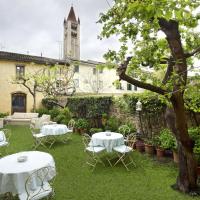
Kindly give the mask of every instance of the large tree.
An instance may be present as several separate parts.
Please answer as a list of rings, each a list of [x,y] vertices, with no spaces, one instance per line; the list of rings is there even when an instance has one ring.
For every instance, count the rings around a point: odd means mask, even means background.
[[[175,124],[172,128],[178,142],[179,160],[179,172],[176,183],[176,188],[183,192],[189,192],[197,188],[196,163],[193,152],[194,143],[189,136],[184,104],[184,92],[187,87],[187,72],[193,64],[194,57],[198,58],[200,50],[200,39],[198,29],[198,21],[200,17],[199,13],[200,1],[198,0],[114,0],[112,6],[105,14],[101,14],[99,21],[103,26],[101,37],[109,37],[116,34],[121,45],[119,51],[109,50],[105,57],[109,61],[116,63],[121,63],[113,66],[117,66],[117,70],[120,80],[124,80],[132,84],[159,94],[165,96],[171,104],[174,114],[168,115],[171,120],[175,119]],[[154,73],[159,70],[165,72],[162,80],[158,75]],[[144,70],[145,66],[149,69]],[[151,68],[154,70],[149,70]]]

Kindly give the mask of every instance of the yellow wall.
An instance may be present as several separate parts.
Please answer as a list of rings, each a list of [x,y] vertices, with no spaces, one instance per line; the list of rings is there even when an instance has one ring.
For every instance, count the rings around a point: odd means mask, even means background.
[[[26,111],[29,112],[30,112],[33,106],[33,98],[32,96],[24,86],[15,84],[12,84],[12,79],[15,77],[16,73],[16,66],[17,64],[21,64],[25,66],[25,74],[31,72],[33,72],[38,70],[43,66],[41,65],[34,64],[28,63],[19,62],[11,61],[0,61],[0,112],[7,112],[11,113],[11,94],[17,92],[22,92],[26,94],[27,94],[26,105]],[[44,96],[40,93],[37,93],[37,96],[36,101],[37,107],[39,106],[43,97]]]

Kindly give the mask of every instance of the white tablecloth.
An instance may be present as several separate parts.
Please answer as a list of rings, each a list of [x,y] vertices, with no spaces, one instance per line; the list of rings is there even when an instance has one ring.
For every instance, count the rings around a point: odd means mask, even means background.
[[[10,192],[14,194],[19,194],[25,191],[25,183],[28,177],[36,170],[41,169],[41,168],[50,166],[54,168],[55,169],[55,163],[53,157],[49,154],[44,152],[34,151],[29,151],[25,152],[21,152],[4,157],[0,160],[0,194],[3,194],[7,192]],[[27,156],[27,160],[24,162],[18,162],[17,159],[22,156]],[[56,172],[55,171],[50,173],[55,176]],[[54,177],[49,177],[52,178]]]
[[[62,124],[52,124],[50,125],[46,125],[42,126],[41,133],[45,135],[59,135],[66,134],[69,130],[66,125]]]
[[[108,132],[98,132],[100,133],[96,133],[92,135],[91,141],[89,145],[97,146],[101,146],[106,148],[107,152],[112,152],[112,149],[117,146],[123,145],[124,143],[124,139],[122,134],[111,132],[108,133],[110,133],[109,137],[107,134]]]

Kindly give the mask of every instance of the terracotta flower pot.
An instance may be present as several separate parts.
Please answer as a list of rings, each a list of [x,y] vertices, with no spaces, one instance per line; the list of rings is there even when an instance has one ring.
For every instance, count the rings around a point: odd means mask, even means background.
[[[165,153],[164,149],[158,148],[156,150],[156,154],[158,158],[163,158],[164,156],[164,151]]]
[[[153,155],[154,153],[154,146],[149,144],[145,144],[145,152],[150,155]]]
[[[143,153],[145,149],[144,148],[144,142],[141,140],[137,140],[136,143],[136,150],[137,150],[142,153]]]
[[[178,163],[179,161],[178,153],[175,151],[173,151],[173,159],[175,163]]]

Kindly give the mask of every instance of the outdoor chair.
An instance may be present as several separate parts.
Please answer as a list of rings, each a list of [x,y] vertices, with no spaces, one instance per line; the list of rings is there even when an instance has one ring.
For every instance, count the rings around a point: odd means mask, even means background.
[[[72,131],[73,132],[74,131],[75,121],[76,120],[72,119],[68,122],[68,129]]]
[[[28,178],[25,183],[25,190],[23,193],[19,194],[19,199],[22,200],[38,200],[48,197],[48,199],[54,195],[53,182],[54,184],[55,176],[55,171],[54,167],[47,166],[49,167],[44,167],[38,170],[33,172]]]
[[[10,135],[11,137],[11,131],[8,129],[3,129],[1,130],[0,131],[0,151],[1,151],[0,155],[4,155],[7,154],[7,149],[9,145]]]
[[[47,136],[41,133],[38,133],[37,130],[39,129],[36,129],[31,126],[30,125],[30,129],[34,140],[34,143],[33,148],[36,149],[40,146],[42,146],[46,148],[45,141],[46,143],[47,137]]]
[[[133,153],[133,148],[129,146],[125,145],[119,145],[121,146],[117,146],[113,148],[116,153],[117,153],[118,157],[118,159],[114,165],[114,166],[118,164],[120,162],[122,163],[127,170],[128,172],[129,170],[128,166],[132,164],[133,165],[136,167],[136,165],[131,156],[132,151]],[[132,138],[129,136],[127,140],[128,144],[129,142],[129,137]]]
[[[85,148],[85,152],[86,152],[88,157],[86,163],[87,164],[93,168],[93,170],[94,170],[98,162],[99,163],[100,163],[105,166],[105,165],[100,156],[100,155],[103,151],[104,153],[105,147],[95,146],[92,145],[92,141],[90,136],[87,134],[83,134],[82,138]]]

